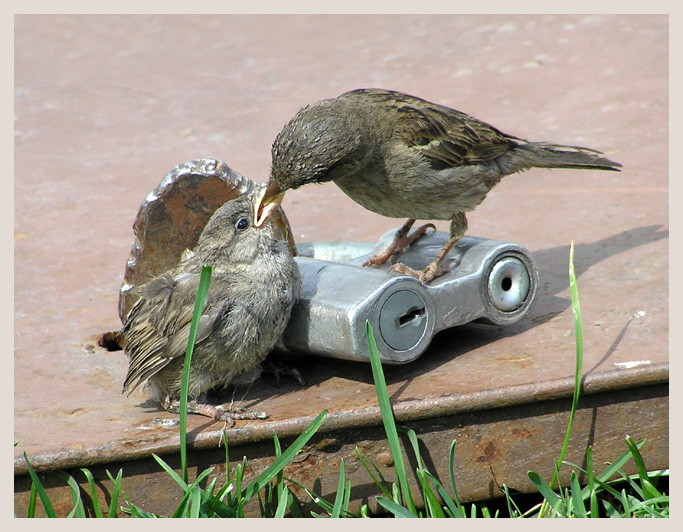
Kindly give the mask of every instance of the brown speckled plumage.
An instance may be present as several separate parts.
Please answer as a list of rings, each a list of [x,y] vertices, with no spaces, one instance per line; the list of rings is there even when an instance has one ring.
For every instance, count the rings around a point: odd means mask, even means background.
[[[617,170],[621,165],[603,157],[595,150],[579,147],[527,141],[507,134],[462,112],[399,92],[380,89],[359,89],[305,107],[298,112],[279,134],[273,144],[269,192],[281,192],[310,183],[335,182],[348,196],[367,209],[385,216],[410,219],[404,228],[402,245],[406,245],[407,232],[416,219],[451,220],[451,238],[447,244],[449,252],[468,228],[465,213],[474,209],[504,176],[535,167],[610,170]],[[423,272],[415,272],[401,264],[392,268],[413,275],[425,282],[444,272],[438,259]]]
[[[253,223],[258,191],[228,202],[217,210],[206,225],[193,252],[175,267],[138,288],[140,298],[125,318],[122,332],[125,337],[124,349],[130,360],[129,369],[122,390],[129,393],[148,379],[152,395],[168,410],[177,411],[181,385],[182,370],[196,294],[203,264],[212,265],[212,275],[206,303],[200,321],[192,361],[189,386],[190,410],[217,418],[231,420],[241,414],[203,403],[204,395],[209,389],[226,386],[237,377],[251,370],[263,360],[284,331],[293,305],[298,298],[301,283],[297,267],[286,242],[275,240],[270,220],[257,229]]]

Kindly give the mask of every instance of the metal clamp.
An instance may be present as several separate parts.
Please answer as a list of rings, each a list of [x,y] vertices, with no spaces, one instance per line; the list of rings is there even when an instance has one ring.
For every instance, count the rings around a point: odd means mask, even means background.
[[[369,355],[365,333],[365,321],[369,321],[373,329],[382,361],[395,364],[407,363],[419,357],[427,348],[436,332],[476,320],[498,325],[510,325],[520,320],[528,311],[536,294],[538,279],[537,267],[529,252],[518,244],[465,236],[447,258],[452,263],[450,272],[425,285],[411,277],[388,272],[389,264],[376,268],[360,267],[365,259],[385,247],[395,237],[393,230],[383,235],[376,245],[352,242],[318,242],[297,244],[298,262],[303,282],[301,298],[295,306],[288,326],[278,346],[291,353],[306,353],[352,360],[369,361]],[[420,237],[399,259],[414,269],[422,269],[432,261],[448,238],[448,233],[436,232]]]

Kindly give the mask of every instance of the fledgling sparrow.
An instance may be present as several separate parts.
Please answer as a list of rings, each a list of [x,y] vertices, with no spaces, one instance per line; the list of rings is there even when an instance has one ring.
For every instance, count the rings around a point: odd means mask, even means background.
[[[148,381],[151,394],[167,411],[178,412],[182,372],[196,296],[203,264],[212,266],[212,275],[207,298],[200,321],[190,369],[188,411],[229,421],[232,427],[235,419],[264,418],[265,413],[226,408],[206,402],[205,395],[210,389],[228,386],[235,378],[252,370],[263,361],[285,329],[293,306],[299,296],[301,284],[298,268],[286,241],[275,239],[271,218],[279,206],[278,202],[270,203],[260,214],[260,219],[256,224],[256,211],[261,190],[257,188],[252,192],[231,200],[216,210],[205,227],[194,250],[172,269],[136,288],[140,297],[124,320],[122,335],[125,339],[123,347],[130,360],[122,391],[129,393],[142,383]]]

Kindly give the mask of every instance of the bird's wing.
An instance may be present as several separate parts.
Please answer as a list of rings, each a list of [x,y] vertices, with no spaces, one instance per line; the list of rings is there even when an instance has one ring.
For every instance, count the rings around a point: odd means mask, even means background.
[[[394,108],[398,115],[393,135],[409,147],[424,155],[431,164],[438,169],[463,165],[489,163],[524,140],[506,134],[493,127],[462,112],[415,97],[398,92],[379,89],[365,89],[353,92],[357,94],[364,93],[384,105]]]
[[[397,108],[400,115],[399,126],[394,132],[405,144],[419,152],[430,160],[438,167],[450,167],[463,165],[489,163],[516,145],[515,139],[504,134],[491,126],[460,112],[433,104],[419,106],[404,104]]]
[[[200,275],[192,273],[183,273],[176,276],[166,273],[143,285],[137,291],[140,297],[128,315],[124,324],[125,342],[124,348],[130,359],[129,369],[122,390],[132,392],[137,386],[161,370],[175,358],[185,354],[189,337],[191,322]],[[216,306],[212,304],[210,291],[204,310],[200,318],[195,345],[199,343],[211,334],[218,318],[226,309],[226,305]]]

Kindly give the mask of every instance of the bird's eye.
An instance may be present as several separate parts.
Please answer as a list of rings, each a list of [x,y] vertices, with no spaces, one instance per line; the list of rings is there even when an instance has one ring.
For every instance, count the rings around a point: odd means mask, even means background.
[[[249,227],[249,220],[245,217],[239,218],[235,225],[236,229],[241,230],[243,230]]]

